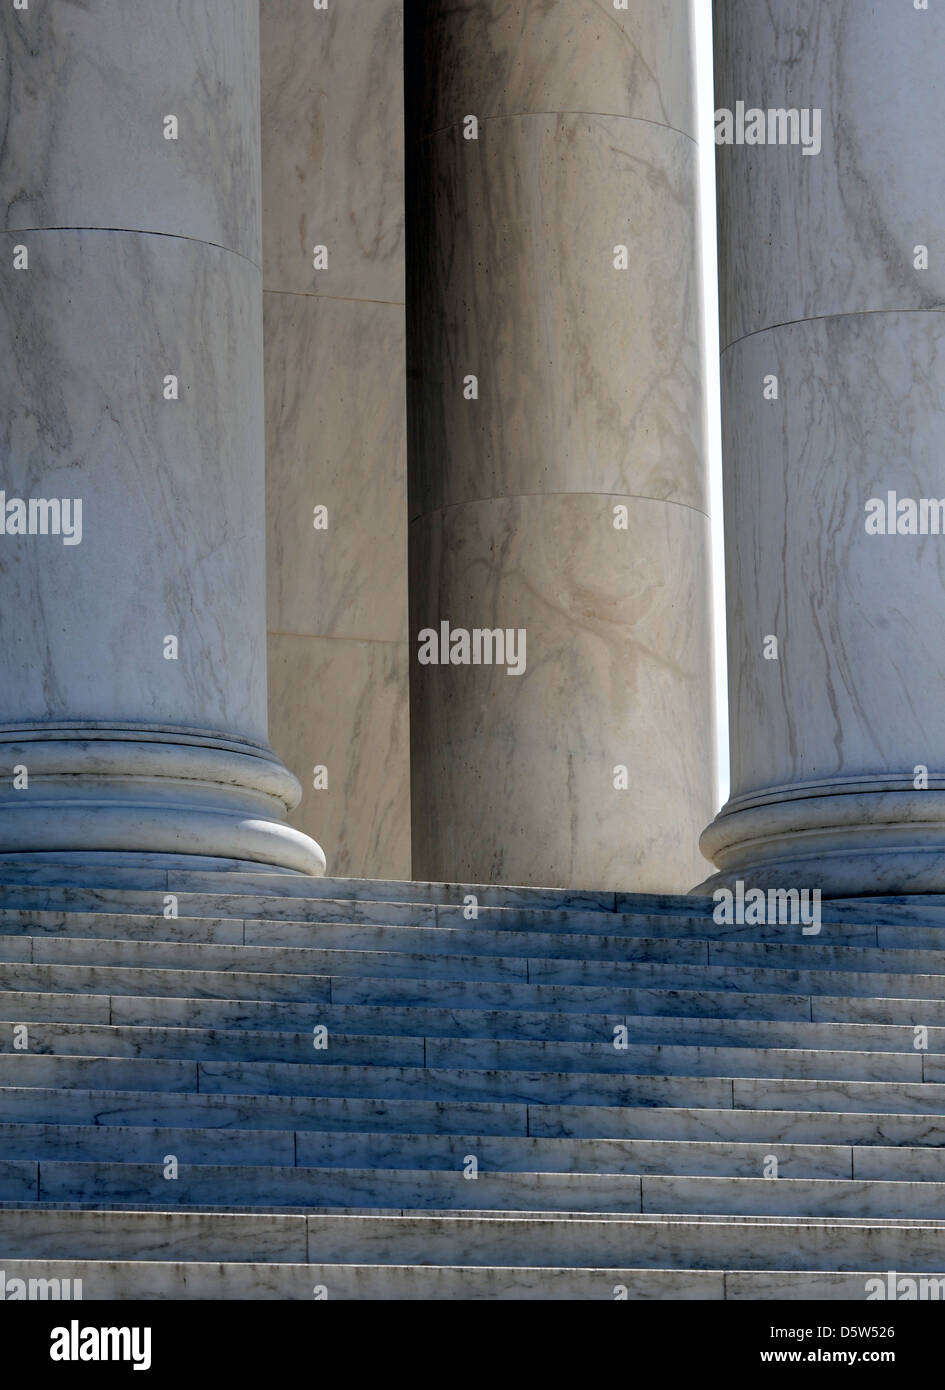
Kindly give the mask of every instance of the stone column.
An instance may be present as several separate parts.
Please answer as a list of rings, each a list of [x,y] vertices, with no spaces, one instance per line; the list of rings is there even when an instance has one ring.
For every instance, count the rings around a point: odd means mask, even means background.
[[[291,823],[320,837],[335,875],[410,878],[404,311],[403,0],[336,0],[317,11],[310,0],[261,0],[264,294],[266,377],[269,673],[273,744],[302,783],[303,797]]]
[[[0,446],[5,526],[0,549],[0,854],[104,861],[225,864],[244,861],[314,874],[325,868],[319,846],[281,822],[300,792],[267,745],[257,0],[87,0],[2,8],[0,87]],[[19,511],[35,526],[21,534]]]
[[[692,40],[689,0],[635,0],[626,10],[592,0],[551,0],[543,4],[433,0],[408,6],[408,209],[408,428],[410,445],[411,693],[413,860],[415,877],[667,891],[686,889],[705,869],[697,839],[713,800],[711,639]],[[525,630],[525,670],[494,664],[420,664],[421,633]]]
[[[941,6],[784,0],[774,7],[744,0],[716,0],[716,107],[822,112],[821,145],[721,146],[718,151],[723,410],[732,765],[732,797],[703,837],[703,848],[722,871],[707,887],[743,879],[759,886],[809,887],[839,895],[944,891],[945,881],[945,536],[911,534],[907,506],[895,534],[869,534],[870,502],[945,496],[945,160],[940,101],[945,12]]]

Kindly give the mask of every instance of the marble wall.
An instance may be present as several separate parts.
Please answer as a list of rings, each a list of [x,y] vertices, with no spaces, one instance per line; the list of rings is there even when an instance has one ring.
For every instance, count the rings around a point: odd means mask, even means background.
[[[0,10],[0,442],[5,521],[0,546],[0,853],[179,853],[260,861],[317,873],[325,865],[317,844],[279,824],[300,789],[268,749],[264,636],[263,451],[257,16],[255,0],[89,0],[85,3]],[[11,533],[16,500],[68,499],[81,534]]]
[[[945,737],[940,694],[945,678],[945,572],[942,535],[868,534],[869,499],[942,497],[945,375],[945,161],[939,100],[945,20],[942,9],[788,0],[773,9],[747,0],[716,0],[716,106],[821,110],[821,153],[806,155],[798,146],[720,146],[718,154],[720,288],[732,769],[732,798],[702,839],[725,884],[738,877],[841,894],[942,890],[945,841]],[[766,637],[778,639],[777,660],[765,655]]]
[[[583,0],[529,6],[489,0],[471,7],[432,0],[408,7],[408,412],[410,445],[411,699],[413,874],[422,878],[683,891],[706,872],[697,839],[714,796],[710,605],[691,23],[689,0],[640,3],[625,12]],[[527,667],[517,676],[501,665],[421,665],[419,635],[445,622],[453,629],[525,629]]]
[[[410,877],[404,341],[403,27],[401,0],[334,0],[327,10],[315,11],[309,0],[261,0],[264,297],[265,309],[269,673],[273,744],[302,783],[303,797],[291,823],[319,837],[334,874],[396,878]],[[315,767],[328,785],[315,787]],[[316,270],[315,247],[325,248]]]

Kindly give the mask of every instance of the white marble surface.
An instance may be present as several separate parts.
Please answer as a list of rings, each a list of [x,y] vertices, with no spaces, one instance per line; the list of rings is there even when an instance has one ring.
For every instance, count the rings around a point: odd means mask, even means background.
[[[23,348],[0,359],[4,480],[8,495],[81,497],[83,504],[83,540],[72,547],[51,536],[3,536],[5,567],[0,636],[9,656],[0,679],[0,721],[71,719],[185,725],[266,741],[263,569],[262,400],[259,272],[246,259],[182,238],[121,233],[50,231],[30,234],[31,270],[0,276],[0,333]],[[180,399],[164,400],[163,379],[170,371],[179,377]],[[163,657],[167,633],[179,638],[178,660]],[[9,262],[17,234],[0,236],[0,254]]]
[[[411,425],[418,443],[411,479],[411,516],[460,501],[536,493],[619,493],[678,502],[706,511],[700,268],[696,253],[696,147],[689,138],[656,125],[612,117],[542,114],[487,124],[473,143],[454,128],[426,139],[420,164],[427,177],[418,195],[425,211],[415,235],[417,307],[410,310],[419,375],[411,394]],[[629,247],[628,270],[614,269],[614,246]],[[478,400],[464,399],[465,375],[478,377]]]
[[[34,774],[28,792],[6,786],[0,816],[0,843],[9,851],[140,851],[233,855],[318,871],[324,861],[317,847],[278,823],[299,790],[267,749],[264,570],[260,271],[246,258],[188,238],[89,230],[0,234],[4,258],[26,236],[30,270],[5,274],[0,283],[0,333],[18,348],[0,361],[1,436],[8,496],[81,499],[83,533],[74,546],[53,535],[5,535],[0,637],[10,657],[0,678],[0,719],[5,750]],[[164,378],[178,377],[179,399],[164,399]],[[165,659],[167,636],[177,638],[177,660]]]
[[[408,413],[410,439],[411,693],[413,873],[419,876],[673,892],[703,876],[695,826],[712,799],[711,660],[696,183],[689,6],[640,4],[625,12],[576,0],[574,4],[449,6],[436,0],[408,34],[408,166],[417,209],[409,248]],[[509,627],[527,631],[527,671],[511,680],[501,668],[419,666],[417,634],[444,621],[463,629]],[[613,507],[629,507],[629,529],[614,530]],[[467,115],[479,117],[478,139],[463,137]],[[618,766],[628,768],[629,790],[613,788]],[[628,247],[627,270],[614,266],[618,246]]]
[[[422,6],[422,25],[417,21],[413,95],[423,103],[422,126],[428,132],[458,123],[470,112],[484,118],[554,111],[591,112],[627,116],[675,128],[695,137],[694,82],[691,60],[691,6],[689,0],[634,0],[625,11],[591,0],[546,0],[539,6],[490,0],[474,5],[457,5],[445,0]]]
[[[720,297],[722,346],[746,334],[791,320],[832,314],[945,306],[945,238],[942,231],[942,187],[945,180],[945,147],[940,137],[941,52],[945,43],[945,12],[933,3],[921,12],[911,4],[870,5],[858,0],[839,0],[826,6],[814,0],[786,0],[774,7],[751,0],[717,0],[715,7],[716,108],[732,109],[739,98],[751,107],[817,107],[823,110],[823,152],[805,157],[797,147],[720,147],[717,151],[719,214],[722,244]],[[929,247],[929,270],[914,270],[913,249],[919,244]]]
[[[267,290],[403,303],[403,24],[401,0],[336,0],[323,12],[315,12],[309,0],[259,0],[262,87],[263,173],[263,237]],[[313,266],[313,247],[318,244],[328,247],[328,268],[317,272]]]
[[[701,890],[746,878],[759,885],[806,885],[836,896],[941,892],[945,818],[945,753],[937,695],[944,675],[941,536],[867,534],[867,502],[890,493],[917,500],[941,495],[943,350],[942,153],[935,99],[945,20],[940,10],[791,0],[776,10],[736,0],[715,6],[716,105],[814,107],[823,111],[823,149],[810,157],[795,148],[724,147],[717,149],[732,786],[731,799],[701,841],[721,872]],[[779,639],[778,660],[764,660],[762,645],[769,634]],[[763,399],[764,378],[778,377],[778,400]],[[915,251],[927,247],[929,269],[916,269]],[[915,785],[919,768],[927,770],[928,786]]]
[[[313,635],[405,643],[407,635],[406,449],[404,383],[404,316],[402,307],[269,292],[263,297],[267,392],[267,490],[266,507],[269,629],[275,634]],[[327,507],[327,528],[315,530],[313,507]],[[333,681],[324,703],[343,702],[343,687]],[[381,860],[362,863],[364,873],[381,874]]]
[[[945,594],[940,551],[943,537],[866,534],[866,502],[873,497],[939,497],[945,433],[939,404],[945,387],[945,322],[938,312],[844,315],[783,326],[735,344],[723,354],[728,620],[732,737],[732,798],[720,821],[705,834],[704,849],[731,878],[747,867],[766,878],[843,893],[933,890],[941,885],[940,859],[945,819],[945,748],[938,694],[945,677]],[[760,383],[769,371],[780,377],[780,400],[764,401]],[[779,660],[765,660],[762,641],[768,633],[779,637]],[[928,789],[915,789],[914,769],[928,767]]]
[[[260,263],[258,17],[256,0],[201,0],[197,5],[168,0],[86,0],[81,4],[35,4],[19,12],[9,3],[0,11],[0,147],[0,225],[3,229],[100,228],[161,232],[215,243]],[[178,116],[178,140],[164,139],[164,116]]]
[[[658,888],[703,872],[695,846],[700,822],[711,802],[711,708],[704,677],[709,663],[709,615],[704,583],[709,524],[699,511],[637,499],[553,496],[501,500],[448,509],[414,525],[415,599],[411,630],[437,625],[446,613],[454,627],[510,627],[526,629],[526,672],[514,678],[501,666],[421,666],[413,660],[414,862],[417,873],[524,882]],[[612,505],[627,501],[630,530],[614,530]],[[615,791],[612,771],[618,763],[629,767],[629,789]]]
[[[64,1211],[54,1210],[4,1211],[4,1255],[12,1258],[68,1260],[76,1255],[83,1259],[148,1258],[166,1260],[208,1260],[238,1258],[250,1247],[256,1260],[304,1260],[307,1255],[306,1217],[247,1213],[221,1216],[197,1212],[150,1212]]]
[[[410,874],[408,706],[404,253],[403,16],[400,0],[342,0],[317,13],[306,0],[262,0],[260,7],[264,220],[269,665],[273,744],[303,785],[303,799],[291,822],[325,841],[336,873],[407,878]],[[314,765],[328,767],[328,790],[312,787]],[[327,269],[313,269],[314,245],[327,247]],[[327,508],[327,528],[315,530],[313,508]]]
[[[329,1301],[456,1301],[586,1300],[613,1301],[615,1287],[623,1287],[632,1301],[659,1300],[724,1299],[726,1276],[719,1271],[675,1270],[462,1267],[454,1266],[339,1264],[233,1261],[97,1260],[6,1260],[8,1278],[82,1280],[83,1301],[134,1299],[144,1301],[174,1298],[253,1301],[312,1301],[314,1287],[323,1288]],[[844,1297],[860,1275],[840,1276],[842,1287],[833,1297]],[[741,1297],[756,1297],[753,1276],[745,1276]],[[826,1287],[830,1276],[819,1277]],[[794,1297],[806,1297],[803,1288]]]
[[[289,767],[295,769],[302,786],[302,800],[291,816],[291,825],[317,837],[334,869],[343,874],[409,873],[410,853],[410,810],[407,647],[405,643],[269,633],[270,726],[272,742]],[[327,768],[328,783],[325,789],[314,788],[313,768],[317,765]]]

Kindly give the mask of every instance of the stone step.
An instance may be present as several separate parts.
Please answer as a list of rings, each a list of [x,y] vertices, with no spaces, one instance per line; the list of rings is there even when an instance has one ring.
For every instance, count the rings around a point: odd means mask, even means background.
[[[3,1211],[4,1263],[14,1260],[167,1261],[346,1264],[448,1266],[524,1268],[712,1270],[886,1273],[889,1269],[940,1275],[945,1256],[945,1223],[873,1219],[707,1218],[644,1215],[604,1218],[561,1215],[304,1215],[240,1212],[66,1210],[37,1206]]]
[[[591,1267],[629,1265],[646,1268],[725,1269],[748,1271],[885,1271],[907,1269],[940,1275],[945,1254],[945,1223],[772,1218],[707,1219],[673,1216],[596,1220],[592,1218],[419,1216],[360,1216],[313,1215],[308,1218],[309,1256],[328,1263],[372,1260],[373,1264],[423,1264],[516,1265]]]
[[[288,1129],[363,1129],[415,1134],[427,1134],[471,1131],[484,1134],[528,1134],[528,1107],[523,1103],[504,1104],[496,1101],[440,1102],[309,1096],[201,1094],[197,1093],[42,1087],[0,1087],[0,1120],[103,1126],[187,1127],[196,1126],[265,1131]],[[589,1113],[585,1109],[561,1122],[569,1130],[581,1130],[589,1121],[580,1117]],[[885,1128],[882,1132],[885,1142],[894,1142]],[[935,1121],[924,1121],[931,1133]]]
[[[945,1182],[945,1151],[941,1148],[769,1142],[743,1143],[728,1141],[573,1139],[526,1136],[398,1134],[364,1131],[304,1131],[0,1123],[0,1150],[7,1160],[67,1161],[154,1164],[173,1152],[182,1164],[290,1166],[347,1169],[461,1169],[468,1155],[474,1155],[483,1171],[759,1177],[774,1155],[780,1177]]]
[[[808,1217],[842,1217],[945,1220],[945,1184],[936,1181],[694,1176],[580,1172],[479,1170],[476,1178],[465,1177],[462,1162],[454,1170],[254,1165],[179,1164],[176,1178],[167,1179],[167,1158],[163,1154],[150,1163],[42,1160],[35,1162],[0,1160],[0,1196],[7,1201],[43,1200],[49,1202],[233,1208],[254,1207],[397,1211],[557,1212],[619,1215],[626,1213]]]
[[[74,1298],[80,1286],[84,1301],[225,1300],[255,1301],[268,1300],[311,1302],[315,1296],[337,1301],[664,1301],[859,1301],[876,1288],[878,1275],[870,1272],[756,1271],[661,1269],[592,1269],[449,1266],[131,1261],[7,1260],[6,1265],[7,1291],[14,1280],[33,1281],[37,1296],[53,1280],[61,1296]],[[916,1272],[897,1277],[914,1283],[921,1299],[943,1298],[945,1278]]]
[[[945,1081],[945,1055],[791,1049],[631,1043],[616,1049],[612,1042],[540,1041],[408,1037],[401,1035],[354,1035],[328,1030],[322,1048],[315,1048],[312,1031],[304,1032],[58,1023],[22,1023],[0,1020],[0,1054],[183,1060],[281,1061],[309,1065],[350,1065],[601,1073],[739,1077],[783,1077],[877,1081]],[[324,1023],[316,1007],[309,1018],[314,1028]]]
[[[854,1172],[854,1149],[849,1145],[838,1145],[545,1138],[523,1136],[399,1134],[365,1131],[222,1130],[206,1128],[0,1123],[0,1150],[6,1159],[153,1164],[174,1153],[182,1164],[293,1166],[344,1169],[461,1169],[468,1155],[473,1154],[484,1171],[632,1174],[655,1173],[754,1177],[762,1174],[768,1157],[774,1153],[783,1177],[849,1178],[853,1176],[940,1181],[945,1174],[945,1151],[878,1147],[863,1173]]]
[[[376,1132],[414,1136],[472,1133],[491,1136],[654,1141],[665,1140],[725,1143],[822,1145],[945,1146],[945,1115],[835,1111],[739,1109],[706,1107],[574,1105],[549,1103],[450,1102],[269,1095],[264,1096],[196,1093],[0,1087],[0,1122],[55,1124],[66,1126],[237,1129],[315,1131],[343,1133]]]
[[[136,969],[171,969],[180,971],[249,972],[264,974],[328,975],[365,974],[425,979],[434,976],[467,980],[528,980],[528,961],[524,957],[427,953],[336,948],[326,949],[230,946],[196,943],[96,940],[62,937],[22,937],[0,936],[0,961],[82,965]]]
[[[799,991],[787,993],[699,988],[699,984],[676,987],[641,984],[638,988],[611,989],[593,985],[554,985],[534,983],[482,982],[472,985],[462,981],[430,980],[424,983],[396,978],[338,977],[330,980],[331,1002],[341,1004],[438,1006],[455,1009],[482,1008],[570,1011],[615,1011],[656,1016],[709,1017],[830,1022],[880,1022],[886,1024],[941,1026],[945,1021],[945,1000],[924,998],[920,990],[897,998],[826,993],[820,996]],[[836,990],[840,983],[835,975],[829,981]],[[262,992],[266,977],[256,977]],[[640,965],[641,974],[649,968]],[[4,977],[0,965],[0,984]]]
[[[915,1031],[909,1026],[661,1016],[615,1012],[579,1014],[516,1010],[463,1010],[392,1006],[319,1004],[317,1019],[332,1031],[373,1035],[529,1039],[536,1041],[597,1041],[613,1037],[615,1027],[626,1026],[630,1042],[718,1046],[814,1048],[915,1054]],[[0,991],[0,1018],[29,1022],[115,1023],[142,1026],[199,1027],[275,1031],[302,1031],[312,1024],[311,1004],[201,998],[197,999]],[[926,1038],[928,1053],[945,1053],[945,1028],[931,1027]]]
[[[332,898],[320,898],[313,902],[304,899],[282,896],[267,897],[221,892],[218,887],[216,892],[170,892],[175,900],[173,908],[180,917],[238,920],[264,918],[273,922],[305,920],[328,922],[373,923],[388,925],[436,925],[436,907],[432,904]],[[162,917],[170,909],[165,889],[142,891],[97,887],[84,888],[23,886],[0,884],[0,907],[6,910],[35,911],[64,915],[71,913]]]
[[[296,1134],[295,1130],[211,1128],[196,1125],[185,1127],[136,1125],[42,1123],[0,1121],[0,1151],[7,1160],[32,1158],[37,1161],[101,1161],[113,1163],[160,1163],[171,1152],[188,1164],[259,1165],[296,1166]],[[330,1145],[326,1139],[325,1152],[330,1153]]]
[[[397,978],[304,976],[240,971],[197,971],[98,966],[48,965],[0,962],[0,989],[7,993],[50,993],[99,995],[124,996],[282,1003],[334,1003],[382,1008],[399,1006],[432,1007],[453,1010],[517,1010],[577,1013],[604,1012],[724,1016],[726,1008],[733,1017],[810,1020],[812,1008],[811,997],[698,990],[607,989],[591,986],[531,985],[525,982],[401,979]],[[945,1018],[945,1001],[892,1001],[910,1023],[914,1012]],[[831,997],[831,1009],[842,1017],[857,1017],[860,1002]]]
[[[904,1109],[919,1114],[945,1114],[945,1085],[928,1082],[763,1078],[702,1075],[629,1074],[411,1067],[236,1061],[194,1061],[162,1059],[0,1054],[0,1086],[220,1093],[236,1095],[344,1096],[363,1099],[410,1099],[445,1102],[494,1100],[505,1104],[638,1105],[763,1109],[857,1110],[896,1113]]]
[[[498,1072],[412,1067],[229,1061],[194,1061],[159,1059],[0,1054],[0,1085],[25,1087],[220,1092],[249,1095],[263,1094],[341,1096],[356,1098],[437,1100],[495,1100],[505,1103],[550,1102],[632,1104],[731,1105],[732,1079],[510,1071]],[[802,1086],[847,1086],[885,1083],[803,1082]],[[916,1086],[914,1090],[932,1091],[936,1088]]]
[[[708,984],[719,990],[945,999],[945,974],[882,973],[877,971],[853,973],[832,968],[787,970],[777,966],[695,965],[668,960],[601,961],[552,957],[448,955],[433,953],[275,947],[246,947],[205,944],[108,940],[96,941],[79,938],[0,936],[0,958],[9,970],[18,965],[85,965],[95,969],[164,970],[376,978],[537,983],[613,988],[621,983],[664,988],[705,988]],[[641,953],[663,954],[664,946],[639,938]],[[903,957],[926,959],[931,953],[891,952],[904,967]],[[664,943],[666,952],[691,949],[687,943]],[[842,948],[849,956],[865,954],[854,948]],[[741,944],[726,949],[737,951],[749,949]],[[766,945],[766,952],[782,949]]]
[[[236,1000],[361,1005],[376,1007],[429,1006],[456,1010],[485,1009],[588,1013],[594,1011],[664,1016],[752,1018],[826,1022],[873,1021],[887,1025],[936,1027],[945,1024],[945,1001],[914,996],[884,997],[758,993],[723,990],[652,988],[608,989],[595,986],[547,985],[522,982],[400,979],[367,976],[337,977],[267,974],[236,971],[194,971],[0,962],[0,989],[10,993],[50,993]]]
[[[165,917],[159,913],[89,912],[0,908],[0,938],[26,934],[193,944],[312,948],[356,948],[378,951],[430,952],[440,955],[489,955],[556,956],[561,959],[615,960],[660,959],[719,965],[729,958],[738,965],[903,972],[941,973],[944,968],[945,928],[824,925],[820,935],[804,938],[792,927],[718,927],[704,920],[667,916],[626,917],[598,913],[522,912],[506,909],[484,909],[477,922],[465,922],[460,909],[436,908],[436,923],[387,924],[348,922],[343,915],[344,903],[335,903],[336,913],[327,920],[263,920],[222,916]]]
[[[33,1281],[35,1292],[54,1287],[63,1298],[81,1293],[83,1301],[226,1300],[254,1301],[267,1300],[311,1302],[316,1295],[333,1301],[448,1300],[503,1301],[544,1300],[721,1300],[726,1297],[725,1274],[715,1271],[645,1270],[520,1269],[447,1267],[214,1262],[6,1260],[6,1288],[0,1287],[0,1297],[11,1297],[14,1280]],[[782,1274],[778,1288],[798,1290],[781,1296],[807,1297],[805,1290],[824,1287],[832,1291],[822,1297],[861,1297],[869,1274],[843,1276]]]
[[[388,932],[391,945],[408,945],[407,930],[416,931],[415,949],[465,950],[477,953],[545,953],[546,937],[562,954],[625,957],[625,944],[639,937],[673,941],[795,945],[808,943],[823,947],[897,948],[945,951],[945,927],[912,924],[888,925],[824,922],[817,938],[802,938],[796,925],[717,925],[705,917],[655,914],[618,914],[590,911],[481,908],[476,922],[465,919],[462,907],[436,906],[435,921],[424,924],[402,923],[395,934],[391,924],[344,921],[345,903],[319,900],[306,919],[277,921],[244,917],[186,915],[168,918],[155,908],[147,913],[39,909],[0,907],[0,935],[23,934],[270,946],[329,946],[338,942],[383,949],[383,937],[371,935],[371,927]]]
[[[431,952],[439,954],[559,955],[563,958],[629,960],[651,956],[658,942],[671,959],[706,961],[709,943],[718,940],[734,945],[797,944],[799,934],[795,928],[707,927],[702,920],[654,916],[616,916],[597,913],[533,912],[485,909],[477,922],[464,921],[460,909],[436,908],[437,923],[424,925],[348,922],[338,916],[323,920],[270,921],[250,918],[185,916],[167,918],[158,913],[53,911],[1,908],[0,937],[32,936],[64,936],[81,939],[282,947],[335,948]],[[840,926],[832,938],[826,926],[816,943],[819,947],[877,949],[878,928]],[[887,928],[883,932],[901,932],[910,949],[935,947],[937,939],[915,940],[917,929]],[[897,941],[888,938],[883,946],[894,947]]]
[[[825,903],[821,933],[806,938],[797,927],[715,924],[710,900],[407,884],[311,883],[280,874],[141,868],[139,877],[88,878],[50,862],[0,889],[0,1198],[4,1261],[83,1261],[89,1277],[131,1263],[151,1296],[280,1297],[282,1264],[307,1300],[320,1276],[335,1297],[497,1297],[620,1297],[620,1270],[630,1297],[863,1297],[870,1271],[938,1272],[945,1257],[945,903]],[[477,918],[463,914],[463,887],[478,897]],[[314,1049],[312,1028],[326,1026],[328,1049]],[[163,917],[165,893],[175,894],[178,917]],[[169,1154],[180,1162],[177,1178],[164,1177]]]
[[[886,1112],[745,1108],[678,1107],[547,1105],[530,1104],[527,1108],[529,1136],[696,1141],[774,1145],[786,1143],[824,1145],[945,1146],[945,1115]]]
[[[238,918],[181,917],[167,919],[159,915],[113,913],[52,912],[14,909],[0,909],[0,937],[65,937],[98,940],[128,940],[202,943],[238,946],[244,944],[244,921]]]
[[[59,862],[40,862],[40,855],[24,861],[0,855],[0,873],[4,889],[14,890],[20,887],[68,887],[85,890],[105,888],[163,892],[247,893],[257,897],[292,896],[301,898],[418,903],[460,903],[471,894],[483,905],[590,909],[613,913],[616,895],[613,891],[440,883],[406,880],[380,880],[309,876],[263,869],[168,869],[155,862],[154,866],[92,866]],[[694,900],[678,895],[620,895],[635,903],[639,897],[645,904],[691,911]]]
[[[312,1027],[313,1007],[308,1001],[282,1003],[258,1000],[93,995],[0,991],[0,1016],[26,1021],[101,1023],[205,1028],[237,1028],[249,1031],[300,1031]],[[444,1036],[503,1037],[592,1041],[611,1036],[613,1028],[625,1023],[627,1016],[618,1012],[613,1014],[431,1009],[318,1004],[318,1020],[337,1032],[391,1035],[401,1037]],[[878,1029],[875,1039],[890,1044],[881,1050],[899,1051],[912,1042],[912,1030]],[[945,1030],[930,1033],[930,1051],[945,1039]],[[863,1028],[858,1040],[865,1044],[873,1035]],[[651,1022],[641,1018],[641,1028]]]
[[[316,878],[262,868],[250,869],[235,861],[228,871],[216,863],[202,866],[198,856],[192,856],[194,867],[165,868],[156,857],[150,867],[144,860],[130,868],[116,861],[112,866],[89,865],[69,860],[66,855],[32,856],[24,860],[0,855],[0,870],[5,888],[11,891],[21,887],[69,887],[85,891],[100,889],[221,893],[257,896],[293,896],[303,899],[325,898],[346,900],[456,904],[473,894],[483,906],[594,910],[606,912],[675,914],[712,917],[715,905],[710,897],[700,896],[477,884],[433,883],[424,881]],[[823,919],[873,923],[889,922],[945,923],[945,897],[924,894],[921,900],[887,897],[822,900]]]
[[[810,1271],[722,1271],[706,1270],[521,1268],[460,1266],[384,1265],[129,1261],[7,1260],[7,1298],[15,1280],[33,1281],[37,1297],[52,1279],[61,1296],[75,1298],[80,1287],[84,1301],[152,1301],[160,1299],[313,1301],[314,1295],[336,1301],[382,1301],[405,1300],[442,1301],[631,1301],[862,1300],[876,1286],[877,1276],[869,1271],[842,1273]],[[897,1276],[915,1283],[922,1299],[942,1298],[945,1279],[917,1272]]]
[[[602,912],[593,908],[481,907],[476,920],[468,920],[461,898],[453,903],[430,904],[335,898],[269,897],[218,892],[181,892],[174,895],[176,912],[183,918],[244,920],[255,922],[257,932],[274,940],[297,938],[306,926],[334,924],[399,926],[484,934],[516,932],[537,941],[548,935],[604,934],[618,941],[631,941],[652,922],[654,938],[712,941],[721,946],[780,944],[786,949],[827,943],[837,949],[883,945],[894,949],[898,928],[917,925],[914,916],[882,922],[875,917],[843,913],[824,917],[819,935],[805,935],[798,924],[725,926],[700,913],[661,910],[658,899],[638,903],[635,911]],[[71,913],[153,917],[165,921],[166,893],[150,891],[22,887],[0,886],[0,909],[67,916]],[[920,947],[934,947],[935,941],[913,936]],[[945,915],[937,920],[945,928]],[[923,924],[933,930],[935,921]]]
[[[130,1163],[39,1161],[38,1168],[39,1200],[52,1202],[117,1203],[166,1208],[177,1206],[251,1207],[383,1210],[436,1210],[641,1212],[641,1180],[640,1176],[525,1172],[481,1173],[477,1179],[465,1179],[460,1166],[456,1171],[255,1166],[181,1165],[176,1180],[167,1180],[162,1158],[147,1164]],[[0,1192],[7,1201],[36,1195],[36,1163],[0,1163]],[[15,1176],[19,1190],[28,1170],[34,1183],[33,1193],[9,1190],[7,1174],[20,1169]]]
[[[945,1058],[916,1053],[906,1054],[748,1047],[719,1047],[630,1043],[620,1049],[609,1043],[430,1038],[425,1041],[425,1060],[428,1067],[597,1073],[743,1077],[762,1077],[896,1081],[945,1081]]]

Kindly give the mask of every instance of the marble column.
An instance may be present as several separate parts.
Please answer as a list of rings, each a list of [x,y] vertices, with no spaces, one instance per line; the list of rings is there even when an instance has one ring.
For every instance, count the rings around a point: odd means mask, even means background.
[[[711,638],[692,37],[689,0],[635,0],[626,11],[590,0],[428,2],[408,6],[408,327],[413,861],[415,877],[681,891],[706,870],[697,838],[714,801]],[[420,664],[421,638],[445,624],[456,630],[525,631],[525,670],[494,664]]]
[[[266,379],[269,673],[273,744],[302,783],[303,797],[291,823],[317,835],[336,874],[394,878],[410,877],[404,300],[403,42],[402,0],[333,0],[327,9],[315,10],[310,0],[261,0],[264,304]]]
[[[257,0],[89,0],[0,9],[0,340],[0,450],[3,497],[0,551],[0,854],[98,862],[226,865],[243,861],[313,874],[325,869],[319,845],[282,823],[300,788],[267,746]]]
[[[945,161],[940,101],[945,12],[941,6],[793,0],[763,7],[753,0],[716,0],[716,107],[822,111],[820,145],[733,145],[718,147],[720,285],[732,766],[732,797],[702,839],[720,872],[705,888],[743,879],[758,886],[812,887],[836,895],[945,891],[945,535],[910,533],[909,509],[892,500],[892,534],[870,534],[870,516],[895,497],[919,504],[945,495]]]

